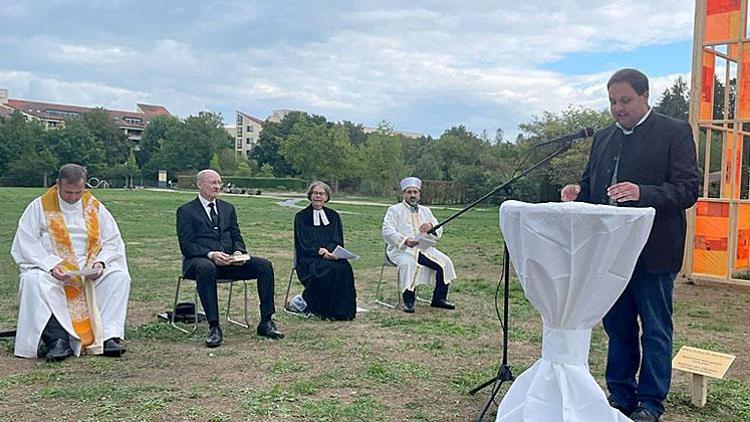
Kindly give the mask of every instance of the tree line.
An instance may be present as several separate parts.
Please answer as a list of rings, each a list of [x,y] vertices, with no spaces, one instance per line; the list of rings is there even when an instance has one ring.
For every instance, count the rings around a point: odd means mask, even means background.
[[[464,190],[464,198],[473,199],[513,176],[517,172],[548,154],[555,147],[535,148],[535,143],[574,132],[585,126],[601,128],[612,122],[609,111],[571,106],[560,112],[544,112],[519,126],[519,134],[514,141],[505,139],[501,129],[491,136],[486,133],[475,133],[462,126],[451,127],[436,138],[429,136],[414,138],[401,135],[386,122],[382,122],[377,131],[365,134],[363,126],[348,121],[330,122],[323,116],[292,111],[280,122],[266,122],[250,157],[237,156],[233,148],[234,139],[225,131],[220,114],[205,112],[182,119],[161,115],[152,119],[136,147],[116,125],[105,110],[97,109],[67,121],[62,129],[47,130],[38,122],[28,120],[19,113],[0,121],[0,176],[27,179],[37,185],[44,174],[52,175],[61,163],[74,162],[87,166],[91,175],[100,178],[140,177],[154,181],[159,170],[165,169],[171,177],[194,173],[203,168],[213,168],[225,175],[248,176],[298,177],[307,180],[319,179],[329,182],[335,190],[378,196],[392,196],[399,180],[407,174],[427,180],[453,181],[455,188]],[[520,199],[534,201],[554,199],[561,185],[577,180],[588,158],[591,139],[574,144],[568,152],[552,161],[549,165],[517,183],[513,192],[502,193]],[[663,92],[657,105],[659,111],[680,118],[687,118],[688,88],[684,80],[678,79],[671,87]]]

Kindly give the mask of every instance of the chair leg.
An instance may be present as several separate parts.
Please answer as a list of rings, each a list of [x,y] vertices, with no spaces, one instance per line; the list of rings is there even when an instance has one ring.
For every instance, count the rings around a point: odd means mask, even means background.
[[[285,296],[283,303],[283,311],[289,314],[295,314],[287,309],[287,305],[289,302],[289,298],[292,281],[292,280],[295,270],[294,268],[291,269],[289,278]]]
[[[198,308],[199,298],[197,284],[197,280],[195,284],[194,295],[194,323],[192,331],[191,335],[192,334],[193,334],[197,331],[199,319],[199,315]]]
[[[248,327],[250,326],[248,318],[248,293],[247,280],[243,280],[244,290],[244,321],[246,326]]]
[[[393,304],[386,302],[380,298],[380,294],[383,280],[383,275],[385,266],[384,263],[381,267],[380,275],[376,292],[375,297],[375,303],[379,305],[384,306],[388,308],[393,309],[399,306],[401,299],[399,294],[397,297],[397,303]],[[398,294],[399,288],[399,282],[397,276],[397,288],[396,290]]]
[[[226,312],[226,320],[230,323],[237,325],[244,328],[249,328],[249,325],[247,317],[247,281],[243,280],[245,287],[245,310],[244,308],[245,323],[235,320],[230,317],[231,302],[232,298],[233,286],[236,281],[231,281],[229,284],[229,295]]]
[[[306,313],[294,312],[287,309],[287,305],[289,302],[290,291],[294,274],[296,270],[295,268],[292,268],[288,282],[287,290],[283,304],[283,311],[288,314],[292,315],[306,319],[311,317],[313,315],[308,312]]]

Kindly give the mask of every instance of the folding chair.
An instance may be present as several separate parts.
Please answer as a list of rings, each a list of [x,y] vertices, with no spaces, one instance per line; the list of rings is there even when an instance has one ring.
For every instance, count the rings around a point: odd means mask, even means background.
[[[198,298],[197,281],[180,276],[177,279],[177,284],[172,312],[170,322],[171,326],[187,334],[194,334],[198,326]],[[250,328],[248,316],[248,300],[247,285],[249,280],[240,280],[218,279],[216,284],[229,284],[229,295],[225,315],[228,322],[244,328]],[[195,283],[194,297],[195,309],[194,321],[192,330],[187,330],[177,325],[175,321],[175,318],[181,285],[183,281],[191,281]],[[235,282],[242,282],[244,286],[244,322],[235,320],[231,318],[230,314],[232,299],[233,286]]]
[[[402,296],[401,292],[400,279],[398,271],[396,273],[396,294],[397,300],[395,304],[392,304],[381,300],[380,293],[383,282],[383,275],[385,267],[392,267],[397,268],[397,265],[389,259],[387,252],[387,246],[385,244],[383,261],[381,265],[381,269],[374,302],[387,308],[394,309],[400,305]],[[416,300],[425,303],[429,303],[431,302],[420,297],[416,292],[417,287],[415,290],[415,294]]]
[[[296,254],[293,257],[293,261],[287,286],[285,298],[283,304],[283,309],[285,313],[307,319],[313,314],[309,313],[294,312],[286,308],[289,302],[290,291],[294,274],[295,274],[297,265]]]

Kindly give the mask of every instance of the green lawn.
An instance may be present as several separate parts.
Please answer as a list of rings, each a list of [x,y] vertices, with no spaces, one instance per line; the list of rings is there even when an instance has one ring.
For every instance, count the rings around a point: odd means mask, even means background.
[[[277,321],[288,337],[278,342],[257,338],[252,330],[225,325],[225,344],[209,351],[202,343],[205,325],[191,338],[159,322],[155,316],[170,306],[181,261],[174,228],[176,208],[195,194],[108,190],[95,192],[117,219],[125,240],[133,282],[127,325],[128,352],[121,360],[86,356],[56,364],[14,358],[11,340],[0,340],[0,420],[34,420],[52,416],[60,419],[191,420],[469,420],[478,415],[488,390],[472,398],[466,391],[494,375],[501,356],[501,334],[494,307],[495,288],[501,271],[501,244],[496,208],[477,209],[449,225],[440,248],[453,257],[459,277],[449,293],[459,308],[452,313],[418,305],[416,315],[376,307],[372,302],[384,250],[380,230],[384,206],[331,204],[343,217],[347,247],[362,258],[354,263],[359,305],[370,310],[348,324],[301,319],[280,312],[290,270],[293,246],[292,222],[295,209],[279,206],[274,199],[251,197],[224,197],[236,205],[244,238],[252,254],[271,258],[276,272]],[[664,421],[710,420],[735,421],[750,420],[750,361],[748,354],[750,293],[721,286],[691,286],[679,281],[677,290],[675,342],[734,353],[739,356],[725,381],[710,382],[709,404],[702,410],[689,406],[689,377],[676,371]],[[0,331],[14,327],[17,313],[17,271],[8,251],[22,209],[42,190],[2,188],[0,218]],[[517,376],[540,356],[542,326],[516,281],[511,288],[510,362]],[[607,339],[599,327],[592,336],[591,370],[602,384]],[[250,297],[252,323],[257,322],[257,299],[253,285]],[[386,269],[387,292],[393,295],[395,274],[392,268]],[[443,220],[454,211],[435,208],[436,217]],[[226,298],[227,288],[220,287],[220,299]],[[301,288],[295,278],[293,292]]]

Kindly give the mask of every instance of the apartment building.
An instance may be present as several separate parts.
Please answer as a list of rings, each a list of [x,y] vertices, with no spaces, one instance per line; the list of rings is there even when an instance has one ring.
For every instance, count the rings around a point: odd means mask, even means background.
[[[235,150],[238,155],[240,154],[245,157],[248,157],[252,148],[257,142],[260,136],[263,126],[264,121],[251,115],[240,111],[236,111],[235,142]]]
[[[0,116],[8,116],[17,111],[24,115],[28,119],[41,121],[47,129],[63,127],[66,120],[78,117],[95,109],[91,107],[86,107],[9,98],[9,90],[0,88]],[[110,115],[115,123],[128,137],[131,141],[138,142],[141,138],[146,127],[152,118],[159,116],[171,116],[164,106],[143,104],[138,103],[135,112],[105,109]]]

